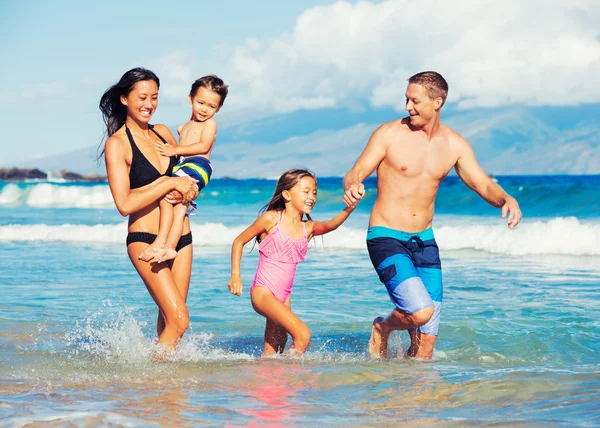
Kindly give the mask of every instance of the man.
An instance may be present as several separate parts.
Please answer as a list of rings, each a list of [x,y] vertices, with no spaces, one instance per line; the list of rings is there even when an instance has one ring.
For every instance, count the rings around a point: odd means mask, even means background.
[[[381,281],[385,284],[391,299],[396,307],[387,318],[378,317],[373,322],[369,351],[372,356],[385,357],[389,334],[395,330],[409,330],[411,341],[408,356],[431,360],[439,328],[442,305],[442,279],[439,252],[432,229],[435,198],[441,183],[453,166],[462,181],[491,205],[502,209],[502,218],[508,217],[508,228],[516,227],[522,216],[517,201],[491,180],[478,164],[470,144],[457,133],[440,123],[440,111],[447,97],[448,85],[439,73],[429,71],[410,76],[406,94],[406,107],[409,117],[384,124],[373,133],[365,149],[344,179],[344,202],[349,206],[355,206],[364,193],[363,181],[377,169],[378,194],[371,213],[367,241],[370,257]]]

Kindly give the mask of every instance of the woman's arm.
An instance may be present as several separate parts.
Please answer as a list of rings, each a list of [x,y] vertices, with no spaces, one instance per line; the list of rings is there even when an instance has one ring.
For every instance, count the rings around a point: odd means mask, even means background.
[[[277,220],[277,214],[272,211],[267,211],[256,219],[254,223],[246,229],[237,237],[233,240],[231,255],[231,277],[228,285],[230,293],[240,296],[242,291],[241,270],[240,269],[243,247],[253,238],[269,230]]]
[[[129,174],[126,158],[127,156],[127,146],[119,135],[113,135],[107,141],[105,147],[105,157],[109,186],[116,206],[119,212],[123,216],[127,216],[140,210],[161,198],[169,192],[173,190],[179,191],[184,197],[184,201],[192,197],[197,190],[194,180],[187,177],[162,177],[149,184],[133,191],[130,187]]]

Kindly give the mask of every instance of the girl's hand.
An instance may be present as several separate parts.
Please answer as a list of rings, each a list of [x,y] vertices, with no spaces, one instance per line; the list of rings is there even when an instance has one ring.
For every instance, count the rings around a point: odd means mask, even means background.
[[[158,153],[163,156],[168,157],[174,156],[176,155],[175,151],[175,147],[169,144],[165,144],[161,141],[156,141],[155,144],[155,148]]]
[[[242,292],[242,281],[239,275],[232,275],[229,281],[228,286],[230,293],[235,295],[240,296]]]

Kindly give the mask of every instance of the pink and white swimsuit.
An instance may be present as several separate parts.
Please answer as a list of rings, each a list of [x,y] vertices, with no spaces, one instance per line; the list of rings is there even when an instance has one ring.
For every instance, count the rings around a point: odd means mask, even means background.
[[[279,217],[276,225],[273,231],[262,240],[259,245],[259,260],[257,269],[250,292],[251,294],[254,287],[259,286],[269,289],[277,299],[284,303],[292,291],[293,282],[298,262],[305,260],[308,249],[308,239],[305,222],[303,222],[304,233],[302,238],[298,239],[291,238],[283,233],[280,226],[281,216],[281,212],[278,212]]]

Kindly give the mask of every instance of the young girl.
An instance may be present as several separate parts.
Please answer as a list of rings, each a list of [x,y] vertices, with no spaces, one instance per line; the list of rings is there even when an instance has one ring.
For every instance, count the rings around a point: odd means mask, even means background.
[[[240,296],[242,291],[242,283],[240,275],[240,264],[244,245],[255,237],[259,245],[259,261],[253,284],[250,290],[252,304],[255,311],[267,319],[264,337],[264,356],[283,352],[289,332],[293,339],[290,349],[299,355],[305,352],[310,342],[310,329],[291,310],[290,295],[298,262],[305,259],[308,248],[308,243],[312,237],[322,235],[337,229],[348,217],[355,207],[347,207],[332,219],[324,222],[313,221],[309,215],[316,202],[317,196],[317,183],[315,175],[310,171],[302,169],[293,169],[286,172],[280,177],[273,196],[256,221],[239,235],[232,244],[231,267],[231,278],[228,285],[231,293]],[[308,220],[302,220],[305,214]]]
[[[208,183],[212,174],[212,167],[210,161],[210,156],[216,139],[217,125],[213,117],[222,107],[228,92],[228,87],[218,76],[210,75],[197,79],[192,85],[189,95],[189,101],[192,106],[192,114],[190,120],[178,127],[179,145],[155,143],[155,150],[164,157],[181,156],[178,164],[173,167],[173,176],[187,176],[196,180],[199,190],[203,189]],[[164,200],[160,204],[160,223],[159,232],[154,242],[150,245],[139,255],[139,259],[149,262],[161,262],[174,259],[180,247],[178,243],[181,236],[185,215],[196,213],[196,205],[193,200],[189,204],[178,204],[174,206]]]

